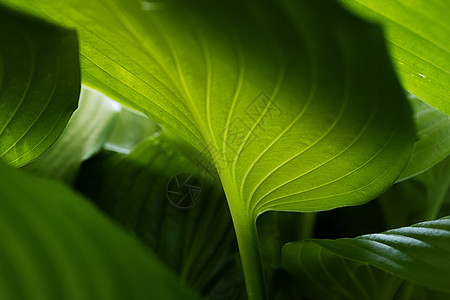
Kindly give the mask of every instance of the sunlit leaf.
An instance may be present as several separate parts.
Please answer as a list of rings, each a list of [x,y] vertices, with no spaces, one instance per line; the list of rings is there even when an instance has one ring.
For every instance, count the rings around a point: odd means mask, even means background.
[[[395,181],[406,164],[412,151],[414,136],[409,107],[388,60],[380,28],[351,16],[333,1],[228,1],[219,5],[209,1],[169,2],[156,6],[149,2],[117,0],[105,1],[1,0],[12,5],[77,29],[80,35],[83,76],[85,83],[102,91],[109,96],[145,113],[201,151],[196,162],[200,165],[214,161],[212,173],[217,169],[226,194],[236,231],[250,298],[262,298],[263,284],[255,225],[257,215],[268,210],[288,210],[313,211],[364,203],[376,197]]]
[[[449,20],[450,12],[450,6],[448,0],[339,0],[347,7],[367,19],[383,25],[390,53],[397,72],[404,87],[418,97],[446,114],[450,114],[450,38],[450,24]]]

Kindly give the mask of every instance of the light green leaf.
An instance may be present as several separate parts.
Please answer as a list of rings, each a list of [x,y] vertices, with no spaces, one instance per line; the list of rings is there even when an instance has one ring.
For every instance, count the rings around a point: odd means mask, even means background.
[[[153,254],[144,250],[141,245],[115,225],[84,199],[59,183],[34,177],[20,170],[15,170],[0,164],[0,262],[0,298],[14,300],[31,299],[35,300],[86,299],[142,299],[152,295],[160,299],[196,299],[194,294],[180,285],[170,272],[161,265]]]
[[[82,162],[99,151],[108,137],[117,118],[121,110],[121,106],[117,103],[107,98],[94,90],[84,87],[81,93],[79,107],[72,116],[65,130],[55,143],[49,150],[36,160],[24,167],[24,169],[36,175],[43,177],[62,180],[70,184],[76,178],[76,174]]]
[[[450,216],[437,220],[420,223],[410,226],[391,230],[378,234],[363,235],[353,239],[347,238],[332,240],[312,240],[288,244],[283,247],[283,266],[292,273],[321,285],[333,282],[331,290],[325,286],[317,287],[325,291],[333,293],[333,288],[340,289],[340,300],[345,292],[357,293],[361,296],[354,299],[363,299],[371,295],[366,288],[371,283],[373,292],[387,293],[386,298],[381,296],[368,299],[391,299],[396,285],[399,281],[391,278],[390,273],[437,291],[450,293],[450,262],[447,257],[450,250]],[[360,278],[370,279],[372,277],[373,282],[359,282]],[[389,273],[384,274],[379,270],[371,269],[370,265]],[[349,287],[354,286],[347,291],[343,286]],[[375,271],[374,275],[366,274]],[[341,273],[338,277],[336,272]]]
[[[158,255],[162,261],[176,271],[184,282],[188,283],[208,299],[240,299],[246,293],[233,228],[223,191],[220,186],[213,186],[199,176],[200,170],[194,165],[162,134],[144,141],[129,155],[105,151],[85,162],[78,179],[77,188],[94,201],[106,212],[128,230],[138,237]],[[200,190],[192,194],[187,190],[182,190],[180,197],[168,192],[168,185],[176,179],[180,181],[192,175],[189,183]],[[184,196],[191,201],[178,202]]]
[[[60,28],[29,17],[20,15],[0,6],[0,155],[0,159],[13,166],[21,166],[31,161],[40,155],[51,146],[62,132],[71,115],[76,108],[80,89],[80,73],[79,68],[77,36],[74,31]]]
[[[413,109],[415,122],[417,130],[418,139],[415,144],[413,154],[409,162],[397,181],[401,181],[417,175],[427,170],[450,155],[450,116],[443,113],[431,107],[412,95],[410,95],[409,99]]]
[[[202,0],[174,5],[170,1],[157,9],[150,2],[116,0],[104,1],[2,0],[12,5],[42,15],[78,30],[80,35],[83,73],[85,82],[110,96],[144,112],[203,152],[198,163],[209,163],[204,157],[211,157],[224,186],[236,231],[250,298],[262,298],[263,284],[255,225],[257,215],[268,210],[294,210],[311,211],[364,203],[376,197],[397,179],[411,154],[414,136],[409,107],[388,61],[380,29],[353,17],[332,1],[233,1],[218,4]]]
[[[450,24],[449,20],[450,6],[448,0],[339,0],[348,8],[371,21],[382,24],[390,52],[397,72],[404,87],[418,97],[446,114],[450,114],[450,38]]]

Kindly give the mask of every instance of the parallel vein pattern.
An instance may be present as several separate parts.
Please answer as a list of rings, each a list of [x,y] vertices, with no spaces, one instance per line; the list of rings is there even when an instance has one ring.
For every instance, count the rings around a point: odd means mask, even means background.
[[[233,209],[243,210],[253,219],[261,212],[272,209],[293,210],[318,210],[363,203],[376,197],[394,181],[406,163],[412,149],[413,131],[408,106],[388,62],[379,29],[351,16],[331,1],[264,1],[256,6],[250,1],[230,1],[220,6],[201,0],[184,3],[170,2],[159,10],[149,10],[138,1],[91,1],[78,10],[80,0],[57,2],[46,0],[33,0],[25,7],[15,1],[16,6],[38,13],[65,25],[77,27],[80,34],[83,73],[86,83],[127,104],[143,111],[173,132],[184,138],[204,154],[199,164],[209,165],[207,156],[213,161]]]
[[[75,32],[58,28],[48,24],[27,17],[21,16],[1,8],[0,12],[1,22],[0,37],[3,41],[0,46],[1,63],[0,110],[0,158],[14,166],[24,165],[37,157],[50,147],[61,133],[76,107],[80,88],[80,81],[77,39]]]
[[[418,97],[443,113],[450,114],[450,41],[448,37],[450,33],[450,23],[448,19],[450,12],[450,4],[445,0],[363,0],[340,0],[349,8],[360,15],[383,25],[390,52],[394,62],[396,70],[404,87]]]
[[[379,290],[384,291],[394,288],[391,295],[386,298],[379,298],[375,297],[372,299],[395,299],[395,293],[400,284],[399,278],[403,278],[437,291],[450,293],[450,265],[448,258],[450,251],[450,216],[438,220],[420,223],[410,226],[387,231],[379,234],[370,234],[351,239],[347,238],[332,240],[314,240],[287,244],[283,250],[284,267],[300,278],[304,276],[310,277],[309,273],[313,272],[314,276],[309,278],[319,284],[326,284],[326,281],[322,281],[320,273],[327,271],[319,266],[327,266],[335,278],[340,276],[341,272],[336,269],[336,264],[354,265],[350,268],[355,275],[359,272],[358,268],[370,268],[369,265],[378,268],[370,271],[382,274],[379,268],[387,273],[376,279]],[[310,255],[319,255],[318,259],[309,260]],[[364,282],[362,274],[359,275],[359,281]],[[333,292],[330,288],[321,287],[326,291]],[[399,277],[395,279],[389,273]]]

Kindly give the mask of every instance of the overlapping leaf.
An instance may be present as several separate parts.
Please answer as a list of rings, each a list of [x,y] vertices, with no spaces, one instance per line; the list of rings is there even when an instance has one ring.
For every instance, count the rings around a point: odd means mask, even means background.
[[[110,133],[121,108],[119,104],[91,89],[83,88],[81,93],[79,107],[73,115],[64,131],[53,146],[49,150],[36,160],[23,168],[29,171],[36,175],[43,177],[57,179],[70,183],[75,179],[78,169],[82,162],[100,150]]]
[[[409,162],[397,181],[404,180],[419,174],[425,171],[450,155],[450,116],[439,111],[422,102],[421,100],[411,95],[410,94],[409,98],[412,105],[417,132],[418,139],[415,144],[413,154]]]
[[[58,28],[47,23],[14,13],[0,5],[0,158],[12,166],[21,166],[31,161],[40,155],[51,146],[62,132],[70,117],[77,105],[80,88],[80,75],[78,55],[77,35],[74,31]]]
[[[212,159],[223,183],[234,221],[251,298],[261,298],[263,289],[254,221],[259,213],[268,210],[296,210],[311,211],[364,203],[376,197],[396,180],[411,154],[414,137],[409,107],[388,61],[380,29],[353,17],[331,0],[313,1],[228,1],[221,4],[200,0],[187,3],[171,2],[159,3],[121,0],[99,1],[2,0],[10,5],[44,16],[62,24],[75,27],[80,32],[83,75],[85,82],[110,96],[146,113],[201,151],[199,163],[209,164],[207,157]]]
[[[206,144],[214,159],[231,200],[242,202],[255,213],[270,209],[323,209],[345,204],[360,203],[374,196],[396,177],[410,153],[405,144],[411,143],[410,120],[406,104],[386,60],[378,29],[353,18],[328,1],[318,3],[286,1],[280,4],[266,1],[256,8],[244,3],[230,3],[220,6],[195,1],[185,9],[172,10],[169,4],[160,9],[127,1],[91,1],[80,9],[77,0],[56,3],[44,0],[34,0],[26,8],[47,16],[80,30],[85,81],[113,95],[122,94],[129,104],[138,107],[185,137],[191,136],[193,145]]]
[[[348,8],[366,18],[383,25],[390,52],[398,74],[405,88],[418,97],[446,114],[450,114],[450,38],[450,24],[449,20],[450,6],[448,0],[341,0]]]
[[[383,274],[379,270],[375,271],[369,265],[376,267],[387,272],[437,291],[450,293],[450,279],[448,254],[450,250],[450,216],[438,220],[420,223],[410,226],[387,231],[382,233],[365,235],[352,239],[346,238],[334,240],[314,240],[289,244],[285,245],[283,249],[283,266],[297,276],[311,282],[328,295],[338,292],[337,299],[343,299],[345,294],[351,295],[357,299],[391,299],[396,292],[396,287],[400,282],[388,274]],[[358,281],[362,278],[373,281],[369,282]],[[387,293],[383,295],[375,296],[379,293]],[[333,283],[327,288],[326,283]],[[373,288],[373,294],[368,293]],[[371,294],[376,297],[370,298]],[[366,288],[372,286],[370,290]]]
[[[34,300],[85,299],[142,299],[151,296],[160,299],[196,299],[195,294],[180,284],[157,260],[153,254],[144,250],[142,246],[103,215],[84,199],[60,184],[31,176],[22,171],[9,168],[2,163],[0,167],[0,263],[0,298],[15,300],[30,299]]]

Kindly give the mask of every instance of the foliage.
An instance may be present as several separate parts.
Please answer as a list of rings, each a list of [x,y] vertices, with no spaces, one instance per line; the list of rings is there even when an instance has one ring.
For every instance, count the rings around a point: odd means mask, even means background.
[[[0,105],[1,199],[4,215],[5,228],[0,258],[13,273],[0,272],[0,294],[8,299],[113,298],[140,299],[150,294],[159,299],[197,298],[194,292],[211,299],[317,298],[356,299],[439,298],[450,292],[448,223],[447,210],[449,181],[450,125],[448,22],[444,18],[450,7],[444,0],[389,1],[347,0],[340,4],[330,0],[309,1],[233,0],[218,4],[206,0],[153,2],[133,0],[52,1],[48,0],[1,0],[1,71]],[[366,235],[342,229],[338,240],[316,239],[332,228],[330,215],[339,216],[339,211],[319,212],[348,206],[358,206],[347,215],[360,218],[356,226],[364,227],[364,220],[376,219],[384,233]],[[80,91],[80,69],[83,83],[96,90],[82,89],[78,110],[73,114]],[[97,265],[91,278],[82,274],[91,263]],[[30,294],[24,294],[17,283],[30,286]],[[127,110],[98,91],[131,108]],[[33,225],[19,227],[17,218]],[[15,274],[29,274],[22,283]],[[378,209],[366,209],[370,200]],[[96,211],[88,201],[94,203],[102,212]]]

